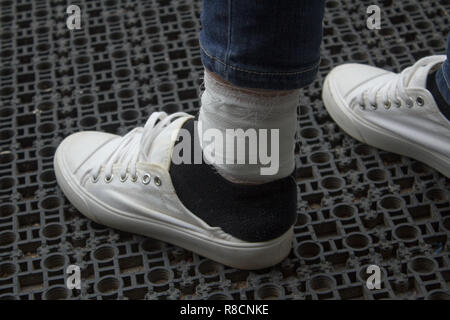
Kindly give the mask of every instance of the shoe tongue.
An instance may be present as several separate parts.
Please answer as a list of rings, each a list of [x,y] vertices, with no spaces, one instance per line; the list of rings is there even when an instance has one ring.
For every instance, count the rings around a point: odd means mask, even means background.
[[[433,67],[437,64],[441,62],[441,60],[435,59],[428,61],[421,60],[416,63],[421,65],[416,68],[411,68],[410,73],[407,77],[406,86],[410,88],[426,88],[426,84],[428,75]]]
[[[166,168],[170,163],[172,154],[173,146],[178,136],[179,130],[183,126],[184,122],[192,117],[182,117],[173,121],[160,133],[158,135],[153,141],[150,147],[148,154],[144,158],[139,160],[149,163],[153,163],[161,165]]]

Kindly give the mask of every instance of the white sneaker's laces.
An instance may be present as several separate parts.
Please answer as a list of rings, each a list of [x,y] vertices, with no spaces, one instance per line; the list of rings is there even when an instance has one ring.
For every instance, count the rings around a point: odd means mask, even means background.
[[[153,112],[144,126],[135,128],[123,137],[121,142],[104,163],[100,162],[90,169],[92,178],[95,182],[97,180],[102,169],[105,171],[105,180],[108,181],[112,179],[112,170],[114,164],[120,164],[120,179],[122,180],[126,179],[128,172],[129,172],[133,180],[137,179],[137,170],[136,166],[138,161],[141,157],[145,158],[148,154],[155,138],[174,120],[178,118],[187,116],[192,117],[188,114],[183,112],[179,112],[169,115],[164,112]]]
[[[352,105],[358,104],[360,108],[364,109],[368,106],[376,109],[380,100],[386,109],[390,108],[393,102],[397,107],[401,106],[403,101],[405,101],[408,107],[413,107],[414,101],[408,95],[406,91],[407,84],[418,69],[428,63],[427,58],[420,60],[413,65],[404,69],[402,72],[386,82],[381,82],[369,89],[364,90],[363,92],[352,99],[350,103]]]

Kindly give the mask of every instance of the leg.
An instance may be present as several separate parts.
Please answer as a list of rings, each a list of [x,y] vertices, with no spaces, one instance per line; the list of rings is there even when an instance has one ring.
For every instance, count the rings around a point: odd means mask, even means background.
[[[283,237],[290,239],[292,225],[296,219],[297,189],[295,181],[291,175],[294,169],[294,137],[296,129],[299,89],[312,81],[318,69],[324,1],[297,1],[293,2],[266,0],[254,0],[242,2],[224,1],[204,1],[204,9],[202,17],[201,50],[205,71],[205,91],[202,96],[198,127],[198,134],[204,157],[211,165],[173,165],[170,170],[174,186],[180,199],[187,208],[211,226],[219,226],[229,234],[241,239],[264,242]],[[254,153],[260,154],[263,149],[269,149],[279,156],[279,168],[266,176],[263,172],[268,167],[262,162],[252,163],[248,161]],[[278,139],[268,141],[260,138],[258,133],[265,131],[279,130]],[[239,151],[229,145],[229,136],[236,140],[237,146],[244,145],[244,159],[239,156]],[[208,141],[208,131],[219,133],[226,141]],[[282,252],[272,263],[289,252],[286,247],[280,247]],[[184,128],[195,133],[195,125],[190,122]],[[256,130],[257,141],[250,141],[251,131]],[[202,195],[202,201],[198,201],[198,195]]]
[[[294,137],[296,129],[296,111],[299,93],[298,89],[312,82],[318,69],[324,5],[324,1],[287,1],[259,0],[243,1],[223,0],[219,1],[204,1],[202,19],[203,29],[200,36],[202,60],[205,67],[205,86],[199,120],[201,131],[201,142],[205,157],[226,178],[235,182],[259,183],[273,181],[287,176],[294,170]],[[269,142],[258,141],[253,144],[273,151],[279,159],[273,159],[277,164],[265,169],[261,161],[250,163],[231,150],[229,140],[233,138],[230,132],[241,128],[246,134],[251,130],[256,130],[256,134],[265,130],[271,133],[279,133],[279,138]],[[228,140],[222,144],[208,141],[205,132],[209,130],[219,130]],[[245,136],[237,136],[237,144],[245,141]],[[249,146],[241,154],[252,154]],[[258,156],[262,149],[258,147],[253,150]]]

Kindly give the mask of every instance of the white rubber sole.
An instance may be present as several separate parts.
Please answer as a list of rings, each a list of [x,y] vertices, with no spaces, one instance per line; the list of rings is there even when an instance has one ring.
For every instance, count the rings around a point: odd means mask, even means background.
[[[416,159],[437,170],[445,176],[450,178],[450,159],[447,159],[433,153],[416,143],[394,135],[388,131],[370,124],[362,118],[353,113],[351,109],[345,106],[346,103],[340,98],[331,85],[330,74],[325,78],[322,94],[323,102],[328,112],[334,121],[348,134],[359,141],[380,149],[412,158]]]
[[[148,217],[133,218],[128,214],[122,213],[92,198],[73,180],[60,159],[59,148],[55,155],[54,162],[55,174],[59,185],[65,195],[69,200],[82,214],[100,224],[117,229],[146,236],[176,245],[223,264],[240,269],[254,270],[272,266],[282,261],[290,253],[293,234],[293,227],[276,239],[264,242],[235,242],[217,238],[183,228],[170,222],[161,220],[161,213],[154,213],[158,218],[153,219]]]

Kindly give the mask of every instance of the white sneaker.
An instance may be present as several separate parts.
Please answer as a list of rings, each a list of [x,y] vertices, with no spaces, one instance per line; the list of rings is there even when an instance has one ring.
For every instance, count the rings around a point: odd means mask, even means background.
[[[212,226],[200,218],[198,213],[194,214],[181,202],[176,192],[170,172],[172,153],[177,135],[182,126],[194,117],[184,113],[168,114],[160,112],[151,115],[144,127],[136,128],[123,137],[106,133],[88,131],[74,134],[68,137],[61,143],[56,152],[54,162],[56,177],[59,185],[66,196],[81,213],[98,223],[129,232],[140,234],[171,243],[227,265],[243,269],[258,269],[276,264],[287,256],[291,247],[293,220],[274,238],[257,241],[242,240],[223,230],[221,223],[214,220],[214,210],[220,212],[220,208],[206,208],[204,216],[217,225]],[[225,215],[224,229],[231,230],[239,227],[231,223],[243,225],[245,221],[228,222]],[[194,204],[204,201],[208,194],[198,194],[196,199],[192,199]],[[254,215],[253,225],[257,226],[260,219],[264,220],[263,216]],[[195,177],[196,183],[202,183],[202,177]],[[238,230],[235,234],[245,234]],[[258,229],[250,232],[258,234]],[[242,203],[244,211],[246,204]],[[251,239],[261,239],[257,237]]]
[[[339,126],[354,138],[375,147],[417,159],[436,169],[444,175],[450,178],[450,123],[440,112],[432,95],[426,88],[427,77],[431,69],[444,61],[446,57],[442,56],[432,56],[421,59],[412,66],[397,74],[375,67],[358,64],[344,64],[333,69],[325,79],[322,96],[324,104],[330,115]]]

